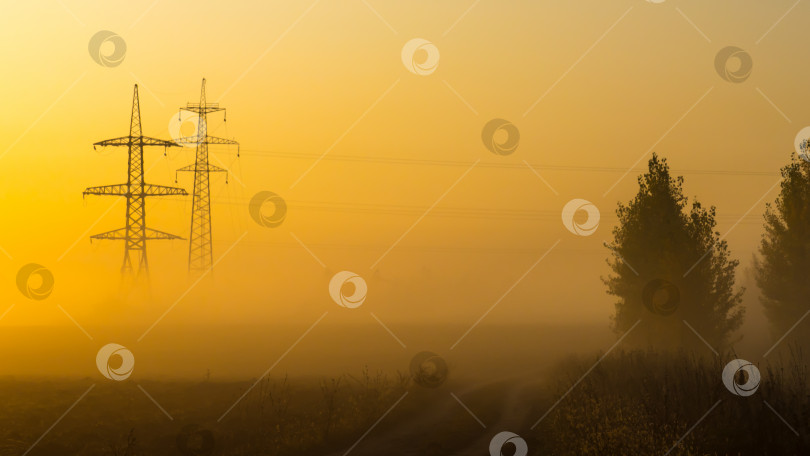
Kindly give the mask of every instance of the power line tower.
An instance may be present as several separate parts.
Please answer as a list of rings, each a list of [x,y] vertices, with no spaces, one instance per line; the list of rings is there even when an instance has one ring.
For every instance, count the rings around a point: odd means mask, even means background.
[[[128,136],[101,141],[94,144],[94,148],[98,146],[128,146],[128,181],[124,184],[111,185],[86,188],[82,195],[110,195],[126,197],[126,227],[91,236],[91,239],[108,240],[125,240],[125,246],[122,273],[127,275],[133,272],[133,265],[137,265],[137,277],[143,272],[148,272],[148,264],[146,250],[146,240],[182,239],[181,237],[146,227],[146,212],[145,203],[147,197],[170,195],[187,195],[185,189],[149,184],[144,181],[143,150],[145,146],[157,146],[170,147],[178,145],[172,142],[143,136],[142,132],[137,83],[134,88],[131,116],[130,131]]]
[[[227,170],[209,163],[208,145],[212,144],[223,145],[240,145],[236,141],[207,135],[207,114],[226,110],[219,107],[219,103],[207,103],[205,91],[206,81],[203,77],[199,103],[187,103],[186,107],[181,109],[198,114],[197,127],[197,132],[195,136],[176,139],[176,142],[186,144],[196,144],[196,156],[195,163],[178,169],[179,172],[194,172],[193,202],[189,248],[188,264],[189,270],[192,274],[200,274],[204,273],[213,267],[212,237],[210,203],[210,173],[225,172],[227,184]]]

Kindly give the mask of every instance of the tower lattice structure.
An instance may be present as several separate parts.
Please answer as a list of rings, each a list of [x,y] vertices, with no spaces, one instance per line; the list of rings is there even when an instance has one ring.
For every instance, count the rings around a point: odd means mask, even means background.
[[[143,136],[139,103],[138,88],[137,83],[134,88],[129,135],[101,141],[94,144],[94,148],[98,146],[120,146],[128,148],[128,181],[123,184],[89,187],[84,190],[83,195],[105,195],[122,196],[126,198],[126,223],[125,227],[91,236],[91,240],[124,240],[125,246],[122,273],[126,275],[135,271],[137,275],[148,271],[147,250],[147,240],[161,240],[184,239],[175,235],[146,227],[146,198],[154,196],[177,195],[188,195],[184,189],[145,183],[144,177],[144,165],[143,152],[145,146],[160,146],[167,147],[178,146],[174,142]]]
[[[188,267],[190,272],[198,275],[204,273],[213,267],[212,232],[211,225],[210,190],[210,173],[226,173],[227,183],[227,170],[209,163],[209,145],[240,145],[236,141],[207,135],[207,114],[226,110],[217,103],[207,103],[205,90],[206,80],[202,80],[199,103],[188,103],[182,110],[193,112],[198,115],[196,135],[177,139],[178,144],[196,144],[196,152],[195,163],[176,170],[180,172],[194,172],[194,178],[192,215],[189,239]]]

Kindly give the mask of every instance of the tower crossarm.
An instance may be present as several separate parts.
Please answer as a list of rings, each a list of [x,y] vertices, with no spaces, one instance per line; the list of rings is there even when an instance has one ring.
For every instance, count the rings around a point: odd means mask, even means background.
[[[145,239],[150,240],[181,240],[185,239],[183,237],[157,230],[152,229],[150,228],[146,228],[146,235]]]
[[[83,192],[83,197],[89,195],[102,195],[125,196],[129,195],[128,184],[117,184],[115,185],[95,186],[86,188]]]
[[[211,145],[234,145],[239,146],[239,143],[237,141],[224,138],[209,136],[205,137],[204,141],[200,141],[196,135],[178,138],[174,140],[178,144],[190,145],[194,144],[203,143]]]
[[[102,233],[97,234],[90,237],[91,240],[126,240],[127,238],[126,231],[128,230],[125,228],[120,228],[118,229],[109,231]]]
[[[91,240],[124,240],[128,239],[126,232],[126,227],[117,229],[101,233],[91,236]],[[144,240],[183,240],[186,238],[169,233],[149,228],[145,228],[145,235]]]
[[[227,170],[218,166],[209,163],[205,164],[198,164],[194,163],[178,169],[177,172],[194,172],[198,171],[205,172],[223,172],[227,173]]]
[[[94,147],[99,146],[103,147],[108,146],[129,146],[133,145],[152,146],[175,147],[179,145],[174,142],[143,136],[136,137],[130,136],[109,139],[97,142],[93,144]]]
[[[180,195],[185,196],[188,194],[186,190],[182,188],[173,187],[151,184],[145,184],[143,190],[143,196],[151,196],[174,195]]]
[[[201,114],[207,114],[221,111],[225,111],[225,108],[220,107],[218,103],[207,103],[203,104],[197,103],[187,103],[186,107],[180,109]]]
[[[83,196],[92,195],[102,195],[125,196],[129,197],[134,196],[144,196],[179,195],[184,196],[188,194],[185,189],[152,184],[144,184],[141,192],[132,193],[127,184],[116,184],[103,186],[89,187],[83,192]]]

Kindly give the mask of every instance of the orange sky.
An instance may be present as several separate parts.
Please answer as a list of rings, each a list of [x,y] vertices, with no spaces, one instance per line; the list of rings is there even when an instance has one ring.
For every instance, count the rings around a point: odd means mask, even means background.
[[[283,2],[108,1],[40,0],[6,5],[0,21],[2,72],[0,123],[0,245],[9,255],[0,255],[0,295],[7,310],[0,326],[73,325],[59,306],[84,327],[100,327],[125,320],[138,327],[127,337],[134,338],[171,307],[161,324],[289,322],[309,324],[325,311],[337,311],[325,288],[333,273],[347,269],[366,277],[370,291],[361,320],[371,312],[390,325],[409,322],[472,325],[553,245],[557,245],[486,318],[488,322],[607,323],[613,308],[601,282],[616,202],[630,200],[636,189],[635,178],[653,149],[667,158],[674,169],[684,171],[686,193],[718,207],[718,230],[727,236],[734,257],[742,259],[741,282],[762,230],[760,221],[765,202],[774,200],[779,168],[788,162],[797,131],[810,124],[810,94],[802,88],[810,73],[802,48],[810,39],[806,24],[810,6],[792,1],[621,1],[549,2],[334,0]],[[89,242],[89,235],[123,226],[124,203],[111,197],[81,197],[84,187],[125,181],[125,149],[93,151],[92,142],[127,134],[132,85],[139,82],[145,135],[168,138],[168,123],[186,101],[197,102],[201,77],[208,79],[208,98],[228,108],[228,123],[216,115],[208,124],[211,133],[239,140],[243,154],[237,159],[235,149],[215,148],[213,162],[232,169],[229,185],[220,177],[212,178],[214,254],[216,259],[242,238],[216,267],[215,285],[205,284],[178,301],[190,284],[186,274],[187,243],[183,241],[151,243],[152,291],[148,297],[119,298],[118,270],[124,245],[118,242]],[[57,283],[52,296],[40,303],[29,302],[15,289],[14,276],[20,267],[33,261],[52,269]],[[190,197],[149,201],[148,225],[188,237]],[[563,205],[575,197],[592,201],[601,211],[602,221],[595,235],[581,238],[567,231],[559,219]],[[247,201],[262,189],[280,194],[288,203],[288,217],[279,228],[260,228],[248,216]],[[504,157],[489,152],[481,142],[481,129],[492,118],[506,118],[521,130],[517,152]],[[714,55],[729,44],[745,49],[753,59],[753,73],[743,84],[726,82],[715,72]],[[441,60],[432,75],[412,75],[401,62],[401,47],[412,38],[425,38],[438,48]],[[193,149],[172,150],[166,158],[160,148],[146,151],[149,182],[174,186],[174,170],[193,161]],[[119,67],[103,67],[90,58],[87,41],[99,30],[112,30],[125,40],[128,52]],[[754,288],[745,297],[751,319],[761,316]],[[191,191],[191,176],[181,176],[178,184]]]

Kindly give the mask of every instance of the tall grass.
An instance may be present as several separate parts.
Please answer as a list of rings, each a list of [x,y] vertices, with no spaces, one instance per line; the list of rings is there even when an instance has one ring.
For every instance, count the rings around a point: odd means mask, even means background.
[[[753,396],[742,397],[731,394],[722,383],[721,374],[726,363],[738,357],[733,352],[707,357],[685,352],[632,351],[615,353],[607,357],[568,394],[537,427],[535,437],[544,454],[607,455],[669,454],[674,455],[810,455],[808,420],[810,416],[810,387],[806,363],[801,350],[793,346],[786,357],[756,363],[762,374],[761,386]],[[549,400],[552,405],[594,364],[594,359],[564,362],[556,371],[557,393]]]

